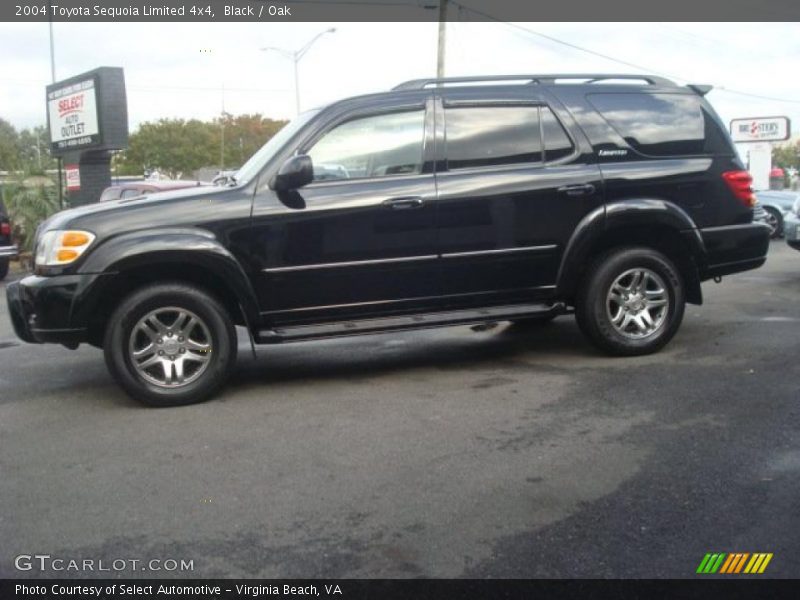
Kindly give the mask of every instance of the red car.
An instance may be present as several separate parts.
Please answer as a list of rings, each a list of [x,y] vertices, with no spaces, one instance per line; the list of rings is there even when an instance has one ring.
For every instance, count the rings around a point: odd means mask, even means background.
[[[115,185],[109,187],[104,190],[99,198],[99,202],[116,200],[146,195],[159,192],[208,185],[197,181],[142,181],[138,182],[132,182]]]

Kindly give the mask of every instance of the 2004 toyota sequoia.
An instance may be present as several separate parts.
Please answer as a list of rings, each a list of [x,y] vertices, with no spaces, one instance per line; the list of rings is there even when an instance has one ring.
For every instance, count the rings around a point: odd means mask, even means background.
[[[657,351],[673,337],[681,322],[686,302],[701,304],[701,281],[762,266],[766,258],[770,230],[752,219],[753,194],[750,180],[722,123],[704,96],[709,86],[680,86],[659,77],[620,75],[527,75],[410,81],[389,92],[347,99],[300,115],[260,149],[224,187],[196,188],[77,208],[58,213],[39,228],[34,274],[6,288],[16,334],[27,342],[57,342],[72,348],[83,342],[103,348],[110,372],[133,397],[156,406],[185,404],[206,399],[218,391],[233,368],[237,351],[235,325],[245,325],[255,343],[275,343],[467,323],[548,319],[571,311],[592,343],[615,355],[636,355]]]

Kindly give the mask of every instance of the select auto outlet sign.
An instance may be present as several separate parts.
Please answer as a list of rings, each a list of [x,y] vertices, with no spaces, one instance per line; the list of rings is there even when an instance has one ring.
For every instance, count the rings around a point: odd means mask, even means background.
[[[94,77],[86,80],[74,83],[48,91],[47,96],[51,142],[54,150],[67,150],[78,149],[98,144],[100,139],[100,131],[98,121],[96,89]]]

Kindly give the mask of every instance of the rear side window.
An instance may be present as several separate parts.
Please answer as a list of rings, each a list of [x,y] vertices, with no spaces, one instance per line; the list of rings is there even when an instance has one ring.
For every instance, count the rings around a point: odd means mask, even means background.
[[[445,112],[446,140],[446,153],[449,170],[491,166],[542,162],[542,148],[539,124],[539,106],[482,106],[480,107],[448,107]]]
[[[561,124],[549,107],[542,107],[541,111],[542,129],[545,151],[545,157],[548,162],[555,161],[567,157],[573,153],[574,147],[569,137]]]
[[[588,94],[588,100],[631,147],[643,154],[654,156],[670,156],[700,154],[704,153],[705,122],[699,98],[695,95],[679,94],[609,93],[609,94]]]

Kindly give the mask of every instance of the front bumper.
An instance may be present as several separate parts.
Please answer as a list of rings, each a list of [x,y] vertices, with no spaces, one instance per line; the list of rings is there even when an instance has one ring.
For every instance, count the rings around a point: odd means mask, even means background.
[[[13,258],[18,256],[18,247],[13,245],[0,245],[0,258]]]
[[[702,280],[757,268],[765,263],[770,242],[770,227],[764,223],[755,222],[746,224],[701,229],[700,231],[706,251],[705,264],[701,268],[700,272]]]
[[[30,343],[58,343],[73,347],[87,340],[87,326],[73,322],[72,313],[75,299],[82,294],[89,282],[86,275],[65,275],[54,277],[30,276],[6,286],[7,303],[14,330],[19,338]]]
[[[786,242],[794,249],[800,250],[800,217],[791,211],[786,216],[784,220],[784,234]]]

